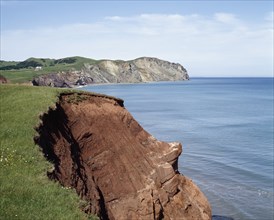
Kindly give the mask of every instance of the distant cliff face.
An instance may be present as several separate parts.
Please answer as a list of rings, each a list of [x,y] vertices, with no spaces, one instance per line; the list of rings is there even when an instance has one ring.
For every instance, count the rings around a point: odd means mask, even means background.
[[[142,82],[165,81],[171,81],[188,80],[189,78],[186,69],[182,65],[168,62],[155,58],[144,57],[129,61],[120,61],[104,60],[100,61],[96,64],[91,64],[85,63],[81,71],[74,71],[55,73],[45,75],[37,77],[33,79],[33,85],[42,86],[65,87],[71,87],[79,85],[85,85],[95,83],[137,83]]]

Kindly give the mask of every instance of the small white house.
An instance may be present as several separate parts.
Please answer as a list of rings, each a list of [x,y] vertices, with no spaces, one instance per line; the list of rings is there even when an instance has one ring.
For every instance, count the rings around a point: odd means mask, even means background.
[[[42,66],[36,66],[35,68],[35,72],[36,71],[42,70]]]

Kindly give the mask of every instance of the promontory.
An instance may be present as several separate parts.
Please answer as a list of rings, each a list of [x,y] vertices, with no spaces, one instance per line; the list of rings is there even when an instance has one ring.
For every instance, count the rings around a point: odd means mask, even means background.
[[[169,81],[189,80],[189,77],[187,71],[183,66],[177,63],[173,63],[156,58],[146,57],[142,57],[137,59],[129,61],[113,60],[101,60],[94,63],[84,63],[80,70],[73,70],[54,72],[36,77],[32,81],[33,85],[40,86],[65,87],[70,87],[77,86],[100,83],[135,83],[146,82]]]

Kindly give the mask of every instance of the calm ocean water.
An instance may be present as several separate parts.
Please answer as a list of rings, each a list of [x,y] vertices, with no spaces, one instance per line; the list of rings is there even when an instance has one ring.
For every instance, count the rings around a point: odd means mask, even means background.
[[[89,86],[81,89],[115,96],[125,100],[125,106],[145,129],[159,140],[166,141],[179,141],[183,143],[183,152],[179,161],[179,169],[181,173],[191,178],[202,190],[210,201],[214,215],[231,217],[236,220],[241,219],[272,220],[274,215],[273,206],[273,78],[194,78],[189,81],[140,84],[132,84]]]

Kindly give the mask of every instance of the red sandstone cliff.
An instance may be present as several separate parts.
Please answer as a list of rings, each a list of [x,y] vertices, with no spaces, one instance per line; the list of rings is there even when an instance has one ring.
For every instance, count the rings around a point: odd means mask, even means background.
[[[89,202],[84,211],[96,214],[103,219],[205,219],[211,219],[211,208],[205,196],[191,180],[179,173],[177,169],[178,157],[182,151],[181,143],[167,143],[158,141],[140,126],[123,106],[123,100],[97,95],[83,94],[62,94],[55,110],[50,111],[42,117],[42,123],[38,129],[39,135],[35,140],[41,147],[46,157],[53,162],[55,169],[49,174],[50,178],[57,180],[64,186],[74,187],[79,195]]]

